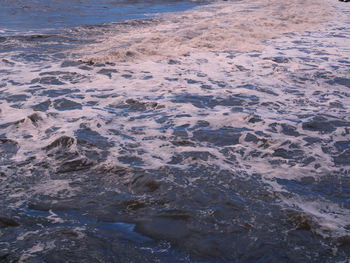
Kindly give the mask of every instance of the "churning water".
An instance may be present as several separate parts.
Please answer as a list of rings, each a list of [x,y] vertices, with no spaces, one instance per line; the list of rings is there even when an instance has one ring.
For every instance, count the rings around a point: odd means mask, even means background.
[[[348,262],[350,252],[350,4],[325,0],[289,1],[265,0],[217,2],[187,11],[145,19],[144,14],[187,9],[199,3],[188,2],[52,1],[0,1],[0,262]],[[123,21],[130,18],[144,19]]]

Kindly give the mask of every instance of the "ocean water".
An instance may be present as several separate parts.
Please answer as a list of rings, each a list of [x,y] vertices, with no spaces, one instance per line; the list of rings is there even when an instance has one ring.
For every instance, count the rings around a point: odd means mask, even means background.
[[[0,1],[0,262],[282,262],[349,262],[350,250],[350,5],[339,1],[315,0],[281,2],[276,0],[227,1],[202,4],[198,2],[42,1]],[[156,14],[169,11],[182,11],[175,13]]]
[[[186,10],[205,3],[205,1],[176,1],[172,0],[166,1],[114,1],[110,0],[104,1],[48,1],[44,0],[40,1],[10,1],[4,0],[0,2],[0,52],[21,51],[27,54],[21,58],[34,61],[52,57],[61,51],[65,53],[74,46],[98,41],[98,36],[105,36],[109,33],[115,31],[115,23],[126,23],[123,21],[129,21],[137,19],[149,19],[160,13],[166,13]]]
[[[153,0],[146,1],[134,0],[129,1],[121,0],[102,0],[96,1],[88,0],[84,1],[72,0],[53,1],[41,0],[34,0],[30,1],[16,0],[13,1],[3,0],[0,3],[0,32],[3,34],[26,32],[24,33],[34,32],[53,31],[64,28],[85,25],[92,25],[134,19],[146,18],[156,13],[182,11],[193,7],[199,4],[199,1],[183,1],[169,0],[165,1]]]

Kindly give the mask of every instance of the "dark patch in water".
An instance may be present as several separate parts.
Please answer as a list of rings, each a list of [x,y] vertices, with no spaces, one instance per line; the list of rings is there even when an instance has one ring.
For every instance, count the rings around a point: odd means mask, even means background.
[[[350,149],[350,140],[348,141],[338,141],[334,143],[334,145],[338,151],[342,151],[348,149]]]
[[[178,141],[171,141],[172,144],[176,146],[195,146],[195,143],[191,142],[193,141],[184,140],[180,140]],[[185,134],[179,135],[182,137],[187,137],[187,133],[183,133]],[[178,134],[173,134],[176,135]]]
[[[194,131],[193,134],[193,138],[191,139],[203,142],[208,142],[213,144],[217,146],[223,146],[234,145],[239,143],[239,138],[241,137],[241,133],[238,131],[234,129],[230,128],[225,128],[227,129],[211,130],[203,129]]]
[[[152,242],[153,240],[150,238],[140,234],[134,231],[135,225],[133,224],[121,222],[100,222],[97,227],[105,231],[112,232],[113,232],[113,234],[118,236],[119,238],[129,240],[138,243]]]
[[[181,62],[177,60],[170,59],[168,62],[169,65],[177,65],[181,64]]]
[[[143,164],[143,160],[139,157],[135,156],[122,156],[118,157],[118,160],[123,163],[126,164],[128,164],[134,166],[138,166]]]
[[[335,164],[338,165],[343,165],[350,166],[350,148],[347,149],[342,153],[338,155],[333,157],[334,161]]]
[[[152,237],[156,239],[165,239],[180,242],[187,237],[190,233],[186,224],[186,220],[182,217],[178,218],[175,216],[164,216],[160,217],[153,217],[137,223],[135,230],[148,236]]]
[[[191,151],[187,152],[183,152],[180,154],[173,157],[170,163],[171,164],[178,164],[183,162],[184,160],[189,159],[192,161],[200,160],[204,161],[208,161],[209,158],[213,158],[216,159],[216,157],[210,153],[205,151]]]
[[[57,83],[61,82],[60,81],[60,80],[67,81],[73,84],[75,84],[86,78],[85,76],[75,72],[57,71],[52,71],[48,72],[43,72],[39,74],[39,76],[43,76],[47,75],[52,76],[57,76],[59,79]],[[41,78],[39,82],[41,83],[42,79]],[[56,84],[54,85],[58,85],[60,84]]]
[[[133,99],[128,99],[124,101],[126,102],[116,105],[110,105],[110,107],[112,107],[122,109],[127,109],[133,111],[140,111],[153,110],[160,109],[164,108],[164,106],[159,104],[156,102],[146,102]]]
[[[73,93],[76,93],[80,91],[79,89],[49,89],[44,91],[40,94],[43,96],[51,97],[57,97]]]
[[[113,73],[117,73],[118,71],[114,69],[108,69],[104,68],[100,70],[96,73],[104,75],[110,78],[111,78]]]
[[[281,132],[286,135],[293,136],[297,137],[301,135],[300,134],[297,130],[296,127],[286,124],[282,124],[281,127],[282,125],[282,130]]]
[[[317,137],[304,137],[303,140],[307,142],[309,143],[307,144],[312,144],[317,143],[322,141],[322,139]]]
[[[16,227],[20,225],[14,220],[13,219],[1,216],[0,217],[0,229],[3,228],[12,227]]]
[[[70,146],[74,144],[75,140],[76,139],[66,136],[61,136],[55,140],[50,144],[45,147],[44,146],[44,150],[49,151],[55,148],[61,147],[65,148],[69,148]]]
[[[123,74],[120,76],[126,79],[131,79],[132,77],[132,75],[130,74]]]
[[[216,98],[212,96],[199,96],[187,94],[185,95],[176,97],[172,102],[177,103],[190,103],[193,105],[198,108],[213,108],[217,106],[240,106],[244,104],[244,100],[238,97],[233,96],[226,98]]]
[[[336,128],[330,121],[325,118],[321,116],[316,116],[318,117],[315,117],[311,120],[302,124],[302,128],[305,130],[316,131],[323,133],[328,133],[332,132],[336,130]]]
[[[77,110],[77,109],[80,110],[82,109],[82,105],[81,104],[74,101],[69,100],[64,98],[60,99],[55,100],[53,104],[55,109],[59,110],[60,111]]]
[[[140,175],[132,181],[131,185],[132,189],[138,193],[152,192],[156,191],[160,188],[160,184],[154,180],[151,176],[147,175]]]
[[[107,137],[102,136],[97,132],[88,127],[81,123],[80,128],[80,129],[75,132],[75,134],[77,141],[78,145],[82,145],[84,146],[91,147],[92,146],[102,150],[110,147],[113,146],[113,143],[109,142]]]
[[[337,77],[332,80],[327,82],[327,83],[331,84],[335,84],[342,85],[346,87],[350,88],[350,80],[349,78]]]
[[[31,121],[34,126],[38,127],[38,123],[43,120],[39,114],[36,113],[29,115],[27,118]]]
[[[56,172],[59,173],[65,173],[82,171],[90,169],[94,164],[94,163],[86,159],[78,159],[76,160],[68,161],[61,163]]]
[[[304,152],[301,150],[288,150],[281,148],[279,148],[275,150],[273,154],[274,157],[280,157],[284,159],[294,159],[298,160],[299,159],[303,156]]]
[[[55,77],[53,76],[49,76],[47,77],[37,78],[32,80],[31,83],[32,84],[39,83],[45,85],[62,85],[66,84]]]
[[[51,105],[51,100],[47,100],[43,102],[33,106],[32,107],[34,111],[40,111],[44,112],[48,110]]]
[[[19,146],[17,142],[10,139],[1,138],[0,141],[0,149],[1,149],[0,153],[0,157],[1,159],[4,158],[9,158],[16,154],[19,148]]]
[[[81,65],[82,63],[81,61],[77,61],[65,60],[67,61],[63,61],[61,64],[61,67],[75,67]]]
[[[247,142],[251,142],[256,143],[259,141],[258,137],[250,133],[248,133],[245,138],[246,143]]]
[[[4,98],[7,102],[11,103],[12,102],[20,102],[25,101],[30,97],[24,94],[19,94],[17,95],[13,95],[7,96]]]

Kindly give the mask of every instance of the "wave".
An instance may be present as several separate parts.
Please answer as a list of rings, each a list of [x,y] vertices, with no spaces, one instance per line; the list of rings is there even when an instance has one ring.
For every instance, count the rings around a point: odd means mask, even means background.
[[[122,25],[118,25],[116,33],[102,37],[99,44],[86,47],[86,60],[99,61],[131,61],[137,59],[143,60],[151,58],[160,58],[181,55],[194,51],[246,51],[259,50],[264,47],[264,41],[278,38],[287,33],[320,28],[324,22],[330,21],[336,12],[327,1],[298,1],[256,0],[247,2],[241,1],[220,2],[204,7],[200,7],[190,11],[177,14],[166,14],[152,20],[152,23],[142,23]]]

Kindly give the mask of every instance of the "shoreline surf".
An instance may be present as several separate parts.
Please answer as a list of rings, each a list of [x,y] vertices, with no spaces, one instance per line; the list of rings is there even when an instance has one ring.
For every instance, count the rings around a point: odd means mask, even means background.
[[[281,262],[344,262],[350,257],[349,243],[350,191],[350,115],[350,60],[350,6],[341,2],[307,0],[286,2],[256,0],[218,3],[182,13],[169,14],[148,20],[137,20],[91,28],[95,43],[57,50],[53,48],[37,57],[40,50],[29,51],[31,47],[44,46],[40,39],[34,39],[27,48],[0,53],[0,207],[0,258],[10,262],[46,261],[107,262],[261,262],[267,260]],[[88,38],[89,27],[80,33]]]
[[[192,51],[252,51],[256,49],[261,49],[264,45],[263,41],[272,40],[280,37],[284,34],[320,28],[324,26],[327,21],[331,21],[336,12],[329,1],[294,1],[285,3],[275,0],[267,1],[250,1],[216,2],[184,12],[162,15],[147,22],[136,22],[133,27],[121,25],[117,26],[118,31],[101,39],[100,44],[88,46],[87,50],[92,53],[91,60],[100,62],[107,61],[123,61],[152,58],[157,59],[169,56],[183,55]]]

